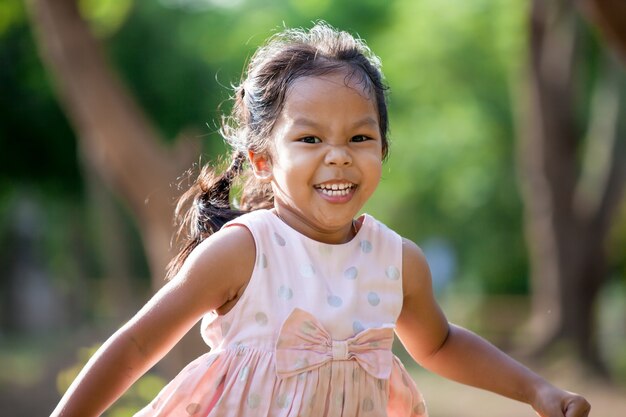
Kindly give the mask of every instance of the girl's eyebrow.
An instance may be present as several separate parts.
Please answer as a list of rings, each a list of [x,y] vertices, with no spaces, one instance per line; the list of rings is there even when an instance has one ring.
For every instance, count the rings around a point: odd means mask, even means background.
[[[369,116],[366,117],[354,123],[352,127],[355,128],[366,126],[368,126],[378,128],[379,124],[377,120]]]
[[[377,128],[380,126],[377,120],[369,116],[367,116],[355,122],[350,128],[354,129],[366,126]],[[303,117],[301,117],[294,120],[293,123],[294,126],[300,126],[318,128],[322,127],[322,125],[313,120]]]

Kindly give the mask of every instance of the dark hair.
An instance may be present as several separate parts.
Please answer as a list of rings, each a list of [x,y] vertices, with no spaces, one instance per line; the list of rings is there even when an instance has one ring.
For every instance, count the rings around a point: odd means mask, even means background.
[[[388,119],[386,99],[386,87],[382,75],[380,61],[363,41],[346,32],[337,30],[320,21],[307,31],[299,29],[287,29],[271,37],[266,44],[258,49],[252,57],[240,85],[235,88],[234,105],[230,115],[224,118],[221,132],[234,151],[231,166],[219,175],[205,164],[195,183],[181,198],[177,204],[175,216],[179,225],[178,238],[186,234],[183,248],[168,266],[168,279],[176,274],[191,251],[211,234],[217,231],[227,222],[246,212],[262,208],[270,208],[273,204],[273,195],[269,185],[257,181],[246,166],[248,150],[258,153],[268,153],[272,129],[282,109],[289,87],[299,78],[310,76],[320,76],[343,71],[347,73],[346,82],[360,85],[371,92],[376,101],[382,145],[383,159],[388,155]],[[234,178],[243,176],[245,180],[237,208],[232,208],[230,202],[230,191]]]

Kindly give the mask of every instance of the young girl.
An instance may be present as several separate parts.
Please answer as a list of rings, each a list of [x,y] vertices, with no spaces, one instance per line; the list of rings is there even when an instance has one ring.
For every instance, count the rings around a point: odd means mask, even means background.
[[[319,23],[309,31],[287,30],[275,36],[252,57],[243,83],[237,88],[233,112],[224,134],[235,150],[231,166],[219,176],[206,167],[182,201],[192,201],[192,210],[182,217],[190,228],[188,242],[172,264],[171,279],[140,312],[111,337],[91,359],[53,412],[54,416],[98,416],[136,380],[162,358],[201,317],[201,332],[211,351],[187,365],[138,416],[427,416],[426,405],[410,376],[391,351],[395,331],[415,361],[440,375],[530,404],[543,417],[587,417],[590,407],[583,397],[556,388],[473,333],[448,323],[433,296],[429,268],[419,248],[367,214],[355,217],[377,187],[388,148],[388,122],[385,92],[379,61],[360,40]],[[231,181],[251,170],[236,209],[228,204]]]

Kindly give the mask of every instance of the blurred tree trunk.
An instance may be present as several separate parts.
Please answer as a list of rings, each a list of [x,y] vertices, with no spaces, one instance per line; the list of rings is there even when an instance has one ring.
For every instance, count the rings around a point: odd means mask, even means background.
[[[580,23],[572,2],[563,0],[557,1],[533,0],[530,19],[530,36],[527,103],[519,144],[519,156],[523,197],[525,205],[525,224],[531,262],[532,288],[532,324],[540,336],[535,347],[538,352],[564,342],[573,348],[583,363],[603,372],[594,330],[594,310],[596,298],[607,276],[606,237],[616,208],[621,200],[625,175],[623,154],[619,150],[618,122],[621,115],[619,74],[615,64],[608,57],[594,89],[587,131],[582,133],[575,116],[577,99],[574,84],[575,69],[582,58],[577,52],[577,30]]]
[[[29,12],[42,59],[53,79],[59,99],[76,133],[83,165],[89,166],[109,188],[127,204],[136,219],[144,246],[155,290],[163,284],[164,270],[172,255],[170,248],[173,230],[172,215],[178,192],[173,185],[180,174],[190,167],[200,150],[199,143],[192,141],[178,141],[174,147],[168,147],[142,110],[128,92],[107,61],[102,46],[90,31],[88,25],[79,14],[75,0],[28,0]],[[183,348],[179,348],[176,354],[168,355],[166,372],[173,373],[184,360]],[[199,349],[190,346],[198,343],[187,342],[187,350],[194,351]]]
[[[626,63],[626,2],[622,1],[608,0],[579,0],[580,9],[587,18],[601,33],[607,41],[610,46],[618,52],[623,62]]]

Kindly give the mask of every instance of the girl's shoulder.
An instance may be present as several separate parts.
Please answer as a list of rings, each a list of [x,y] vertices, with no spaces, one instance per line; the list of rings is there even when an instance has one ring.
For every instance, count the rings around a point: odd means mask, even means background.
[[[259,230],[269,227],[271,220],[274,216],[268,209],[257,209],[242,215],[230,221],[223,226],[221,230],[225,230],[234,226],[244,226],[250,234],[253,239]]]
[[[408,238],[402,237],[402,261],[403,291],[405,295],[422,291],[426,289],[430,290],[432,283],[431,272],[426,258],[421,248],[414,242]]]
[[[233,222],[224,227],[201,242],[189,255],[188,261],[199,263],[200,265],[205,262],[214,264],[217,263],[227,266],[230,261],[238,261],[248,256],[254,257],[255,250],[253,237],[250,231],[247,227],[232,227],[240,224]]]
[[[251,233],[246,227],[225,227],[212,235],[199,244],[190,254],[173,280],[192,285],[185,285],[194,289],[195,293],[206,300],[208,310],[217,309],[240,295],[247,285],[253,270],[256,256],[255,242]]]

